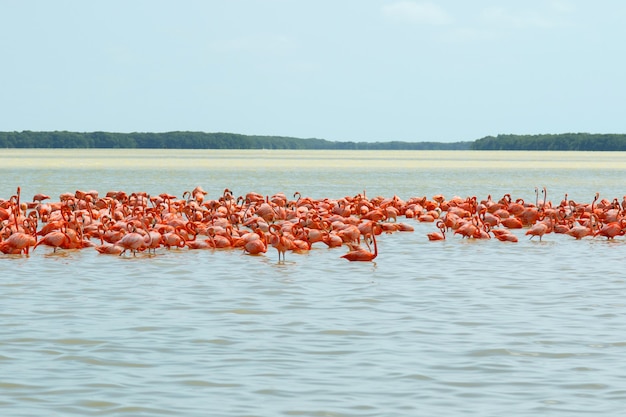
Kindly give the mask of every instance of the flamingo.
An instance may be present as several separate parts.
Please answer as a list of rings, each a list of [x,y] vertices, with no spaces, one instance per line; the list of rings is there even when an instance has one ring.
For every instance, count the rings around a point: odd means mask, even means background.
[[[50,199],[50,196],[40,193],[38,193],[33,196],[33,202],[40,202],[44,200]]]
[[[519,215],[517,215],[518,218],[524,226],[531,226],[537,223],[541,215],[539,209],[533,206],[534,207],[525,207]]]
[[[595,232],[594,236],[604,236],[608,239],[613,239],[617,236],[620,236],[626,234],[624,229],[626,226],[626,219],[622,219],[618,222],[612,222],[608,223],[601,228]]]
[[[477,238],[475,237],[480,237],[480,230],[476,224],[474,224],[476,221],[474,217],[472,221],[467,221],[459,226],[455,231],[454,234],[461,234],[462,238],[466,237],[470,238],[472,237]]]
[[[329,248],[333,248],[342,246],[343,244],[343,240],[337,233],[333,231],[329,232],[324,231],[323,234],[323,243],[325,243]]]
[[[376,238],[376,233],[372,233],[370,236],[372,237],[374,247],[374,251],[373,253],[364,248],[360,246],[352,249],[347,253],[340,257],[346,259],[349,261],[372,261],[377,257],[378,253]]]
[[[105,244],[97,246],[96,245],[95,249],[98,253],[103,254],[121,255],[121,254],[125,249],[122,247],[116,244]]]
[[[161,242],[168,250],[172,247],[184,248],[187,240],[180,232],[181,228],[180,226],[176,226],[173,231],[165,232],[166,228],[161,228],[157,231],[162,235]]]
[[[209,239],[214,248],[218,248],[222,249],[227,248],[233,248],[233,238],[228,235],[217,234],[213,229],[209,229]]]
[[[437,221],[436,226],[439,228],[440,232],[431,232],[427,234],[428,239],[431,241],[441,240],[445,240],[445,236],[446,228],[445,224],[442,220],[438,220],[440,221]]]
[[[152,229],[148,231],[148,235],[150,236],[150,242],[147,246],[148,253],[150,253],[151,248],[152,249],[152,253],[156,255],[156,249],[160,248],[163,238],[162,234],[157,230]]]
[[[202,240],[190,240],[185,242],[184,245],[191,249],[195,250],[200,249],[215,249],[215,248],[214,244],[209,240],[211,239],[206,239]]]
[[[310,250],[312,244],[308,236],[309,230],[318,230],[314,229],[305,228],[299,223],[292,226],[292,234],[293,238],[291,239],[292,245],[292,250],[302,253]]]
[[[503,241],[518,242],[518,238],[511,231],[507,229],[492,229],[491,231],[498,240]]]
[[[277,249],[278,255],[278,261],[281,262],[281,255],[283,263],[285,260],[285,252],[290,249],[291,249],[292,245],[288,238],[284,236],[283,232],[278,224],[273,224],[269,226],[270,237],[269,241],[272,246]]]
[[[547,223],[544,221],[535,224],[526,231],[525,235],[530,235],[530,239],[531,239],[535,236],[539,236],[539,240],[541,241],[542,240],[542,236],[547,233],[551,231],[551,225]]]
[[[35,246],[37,242],[35,237],[29,234],[21,232],[16,232],[11,234],[8,238],[0,242],[0,252],[7,254],[20,254],[23,252],[28,255],[30,246]]]
[[[344,243],[353,242],[360,242],[361,233],[358,227],[354,225],[346,225],[337,230],[337,235],[342,239]]]
[[[497,226],[501,223],[501,219],[497,216],[496,216],[485,209],[481,212],[482,222],[492,228]]]
[[[147,233],[141,229],[137,229],[142,231],[144,234],[140,233],[136,231],[132,231],[124,236],[118,241],[114,244],[123,248],[123,251],[119,254],[120,256],[129,250],[133,253],[133,256],[136,256],[136,252],[144,249],[151,245],[151,236]]]
[[[587,236],[593,236],[595,232],[596,222],[599,222],[598,218],[596,214],[591,214],[587,222],[583,222],[580,218],[577,223],[572,225],[569,230],[564,233],[573,237],[577,240],[579,240]]]
[[[509,229],[519,229],[523,228],[523,224],[522,223],[518,218],[514,217],[509,217],[505,218],[500,219],[501,226],[502,225]]]
[[[244,242],[244,251],[251,255],[258,255],[267,252],[267,244],[265,234],[258,227],[255,231],[247,234],[243,238]]]
[[[34,251],[38,246],[42,244],[53,248],[53,252],[56,252],[59,247],[67,247],[71,244],[71,240],[69,236],[65,232],[57,230],[58,231],[52,231],[46,234],[37,242],[33,248]]]

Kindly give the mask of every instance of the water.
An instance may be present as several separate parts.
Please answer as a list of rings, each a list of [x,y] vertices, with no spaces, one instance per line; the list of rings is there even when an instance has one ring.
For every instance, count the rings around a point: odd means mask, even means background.
[[[156,256],[121,257],[100,255],[90,250],[53,252],[42,246],[28,257],[0,255],[0,412],[13,416],[159,416],[433,416],[523,416],[622,415],[626,396],[626,365],[622,362],[626,348],[625,281],[623,273],[624,238],[575,240],[565,235],[549,234],[541,241],[527,239],[520,230],[518,243],[448,237],[447,241],[431,242],[426,239],[434,224],[407,220],[416,232],[381,235],[376,263],[350,263],[338,257],[347,250],[317,246],[308,254],[288,253],[286,263],[278,263],[275,249],[260,257],[247,256],[238,251],[160,250]],[[590,202],[597,191],[603,199],[622,198],[626,163],[625,153],[447,152],[368,152],[60,150],[4,150],[0,158],[0,198],[9,198],[19,184],[24,200],[39,191],[53,196],[79,189],[142,191],[179,195],[199,184],[215,199],[228,187],[237,196],[253,191],[269,195],[280,192],[335,198],[363,193],[404,198],[436,194],[500,198],[504,193],[534,201],[536,187],[548,187],[548,198],[558,203],[565,193],[577,201]]]

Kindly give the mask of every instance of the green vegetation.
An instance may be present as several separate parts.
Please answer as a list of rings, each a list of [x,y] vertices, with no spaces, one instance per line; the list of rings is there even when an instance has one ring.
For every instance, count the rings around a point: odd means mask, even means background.
[[[560,151],[626,151],[626,134],[600,134],[578,133],[565,133],[567,134],[523,135],[499,135],[496,137],[490,136],[474,141],[471,146],[471,150],[525,150]]]
[[[443,149],[470,149],[470,142],[445,143],[429,142],[400,142],[396,141],[371,143],[365,142],[336,142],[319,139],[302,139],[290,137],[266,136],[252,136],[228,133],[178,132],[156,133],[120,133],[98,132],[85,133],[61,131],[45,132],[21,131],[23,132],[0,132],[0,148],[140,148],[173,149],[323,149],[328,150],[337,149],[354,150],[375,149],[406,150]]]
[[[626,134],[604,134],[572,133],[549,135],[508,135],[488,136],[472,142],[455,142],[451,143],[433,142],[404,142],[400,141],[378,142],[339,142],[320,139],[305,139],[275,136],[253,136],[229,133],[186,132],[182,131],[161,133],[72,132],[64,131],[41,132],[24,131],[20,132],[0,132],[0,148],[142,148],[165,149],[300,149],[349,150],[544,150],[589,151],[626,151]]]

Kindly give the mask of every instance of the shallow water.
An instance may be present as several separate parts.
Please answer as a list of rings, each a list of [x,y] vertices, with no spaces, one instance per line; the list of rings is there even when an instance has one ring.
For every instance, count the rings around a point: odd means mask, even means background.
[[[376,263],[350,263],[339,257],[345,250],[316,247],[308,254],[287,254],[287,262],[278,264],[275,250],[256,258],[237,251],[161,250],[154,256],[121,257],[100,255],[91,250],[53,252],[40,246],[30,257],[1,255],[0,302],[0,409],[3,415],[20,416],[118,415],[253,416],[403,416],[412,415],[523,416],[622,415],[626,396],[626,334],[625,279],[622,272],[626,240],[582,239],[553,234],[531,241],[519,231],[519,243],[462,239],[452,236],[441,242],[428,242],[426,233],[434,230],[433,224],[407,220],[416,232],[381,235]],[[436,194],[498,198],[509,192],[514,198],[535,199],[535,187],[547,187],[549,199],[558,203],[566,192],[572,200],[590,202],[596,192],[609,199],[625,195],[626,153],[508,152],[422,152],[43,150],[3,150],[0,156],[0,198],[8,198],[21,186],[23,200],[40,191],[53,197],[80,189],[144,191],[179,195],[199,184],[215,199],[228,187],[236,197],[250,191],[271,195],[277,192],[335,198],[363,193],[404,198]]]

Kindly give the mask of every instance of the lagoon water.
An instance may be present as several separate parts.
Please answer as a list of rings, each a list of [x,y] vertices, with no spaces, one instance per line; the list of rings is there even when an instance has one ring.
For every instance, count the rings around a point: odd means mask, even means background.
[[[541,242],[518,233],[519,243],[465,239],[450,235],[446,241],[430,242],[425,236],[435,225],[402,219],[415,227],[415,232],[380,235],[378,257],[374,263],[350,263],[339,257],[345,250],[317,246],[308,254],[287,254],[286,263],[278,263],[275,249],[255,258],[237,251],[159,250],[156,256],[123,257],[99,255],[92,249],[57,252],[42,246],[28,257],[0,255],[0,413],[9,416],[376,416],[526,416],[623,415],[626,398],[626,277],[624,270],[626,239],[587,238],[577,241],[566,235],[547,234]],[[24,201],[40,191],[58,200],[59,193],[84,190],[168,193],[178,196],[200,184],[215,199],[228,187],[236,197],[253,190],[265,195],[300,192],[303,196],[336,198],[366,192],[367,196],[471,196],[500,198],[503,194],[534,201],[536,187],[547,187],[549,200],[559,203],[566,192],[573,201],[590,202],[597,191],[602,198],[621,200],[626,193],[626,153],[547,152],[361,151],[20,150],[5,149],[0,154],[0,198],[8,199],[20,185]]]

